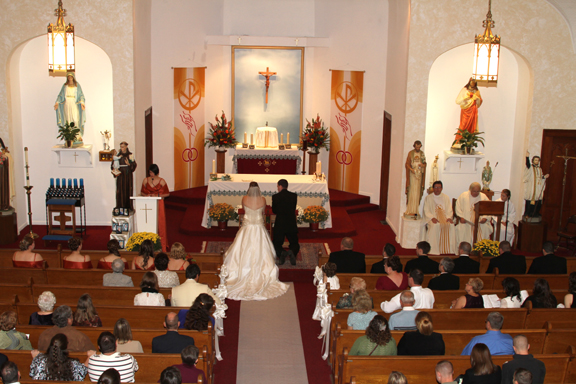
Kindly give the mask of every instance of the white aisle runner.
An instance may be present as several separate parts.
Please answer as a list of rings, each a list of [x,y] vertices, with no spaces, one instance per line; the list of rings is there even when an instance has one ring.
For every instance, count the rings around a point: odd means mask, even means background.
[[[247,384],[270,383],[279,384],[308,383],[296,302],[293,284],[289,283],[290,287],[286,293],[278,298],[262,301],[243,301],[241,305],[239,327],[237,375],[237,384]]]

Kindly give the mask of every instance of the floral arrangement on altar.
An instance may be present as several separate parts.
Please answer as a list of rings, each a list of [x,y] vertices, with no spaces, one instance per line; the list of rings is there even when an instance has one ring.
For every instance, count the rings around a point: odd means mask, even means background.
[[[232,128],[231,121],[227,120],[225,115],[222,110],[222,115],[219,119],[216,114],[216,126],[209,121],[210,128],[208,132],[208,136],[205,140],[204,145],[210,147],[221,147],[230,148],[235,147],[238,143],[235,138],[235,130],[233,126]]]
[[[302,214],[302,221],[308,223],[318,223],[326,221],[329,217],[329,213],[321,206],[313,205],[307,207]]]
[[[491,240],[485,239],[476,243],[473,248],[473,251],[477,251],[481,252],[483,256],[490,257],[497,257],[499,254],[499,246],[500,242]]]
[[[141,243],[145,240],[151,240],[154,245],[154,251],[160,251],[162,246],[161,245],[160,238],[158,234],[147,232],[137,232],[132,235],[129,239],[126,245],[125,249],[128,251],[132,251],[139,252]]]
[[[219,203],[214,205],[208,209],[208,214],[211,219],[220,222],[226,222],[232,220],[238,221],[238,211],[234,207],[229,204],[225,203]]]
[[[302,134],[301,143],[299,146],[299,149],[306,148],[310,148],[314,152],[318,153],[321,148],[325,148],[328,152],[329,148],[329,142],[330,138],[328,129],[325,128],[323,123],[318,114],[316,120],[312,119],[312,123],[307,119],[307,124]]]

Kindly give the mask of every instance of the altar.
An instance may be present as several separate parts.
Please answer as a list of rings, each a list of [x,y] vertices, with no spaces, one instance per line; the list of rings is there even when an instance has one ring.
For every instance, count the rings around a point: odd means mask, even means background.
[[[276,175],[232,174],[232,180],[228,181],[216,180],[218,181],[209,181],[204,212],[202,220],[202,227],[209,228],[214,224],[208,215],[208,209],[213,205],[219,203],[227,203],[235,207],[241,204],[242,197],[246,194],[250,182],[255,180],[259,184],[262,194],[266,199],[266,203],[271,206],[272,204],[272,195],[278,193],[277,184],[278,180],[282,178],[286,179],[289,184],[288,190],[298,195],[298,205],[304,209],[311,205],[319,205],[323,207],[330,213],[330,203],[329,198],[328,185],[326,181],[315,182],[313,176],[303,175],[292,175],[280,176]],[[332,228],[332,218],[330,214],[328,219],[324,224],[323,228]],[[219,178],[223,175],[219,173]]]
[[[259,148],[251,149],[243,148],[240,143],[235,149],[235,153],[232,159],[233,165],[233,172],[239,174],[269,174],[296,175],[300,173],[302,160],[299,151],[295,145],[290,149],[280,150],[276,148]]]

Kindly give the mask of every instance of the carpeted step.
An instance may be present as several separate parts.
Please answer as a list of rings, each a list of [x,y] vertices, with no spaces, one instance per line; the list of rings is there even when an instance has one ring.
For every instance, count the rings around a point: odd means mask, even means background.
[[[183,190],[175,191],[170,193],[170,202],[192,205],[193,204],[199,204],[204,205],[206,197],[207,190],[207,186],[203,186],[201,187],[194,188]]]
[[[347,208],[347,213],[350,214],[365,212],[366,212],[379,209],[379,206],[375,204],[362,204],[360,205],[355,205],[351,207]]]
[[[330,189],[329,191],[330,197],[330,201],[331,207],[338,206],[347,206],[349,207],[353,205],[370,204],[370,197],[347,192]]]
[[[316,232],[312,232],[309,228],[299,228],[299,238],[306,239],[317,239],[340,238],[348,236],[353,236],[357,234],[355,226],[347,212],[345,207],[331,207],[332,224],[332,228],[326,229],[322,229]]]
[[[183,203],[171,200],[165,200],[165,208],[167,209],[171,209],[181,211],[186,211],[190,205],[191,204]]]
[[[209,228],[205,228],[201,226],[201,222],[204,212],[204,204],[200,205],[190,205],[185,213],[179,228],[179,232],[185,234],[193,236],[207,236],[221,238],[234,238],[238,230],[238,227],[233,227],[229,226],[226,230],[222,231],[215,227]]]

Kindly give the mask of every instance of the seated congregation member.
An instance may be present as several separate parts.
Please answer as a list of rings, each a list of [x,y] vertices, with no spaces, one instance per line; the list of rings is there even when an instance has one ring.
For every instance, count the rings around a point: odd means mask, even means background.
[[[165,306],[166,304],[165,299],[162,293],[159,293],[158,279],[156,275],[152,272],[146,272],[143,276],[140,285],[141,290],[142,288],[142,293],[138,294],[134,297],[134,306]]]
[[[502,372],[500,367],[492,362],[490,350],[484,343],[478,343],[473,348],[470,355],[471,368],[466,370],[463,379],[462,384],[500,384],[501,380]]]
[[[511,200],[511,193],[509,189],[503,189],[501,192],[500,197],[497,201],[505,202],[504,212],[501,217],[500,236],[500,241],[509,241],[513,247],[514,244],[514,235],[515,237],[514,223],[516,220],[516,212],[515,207]],[[495,229],[497,225],[497,216],[492,216],[492,221]]]
[[[102,374],[98,380],[97,384],[120,384],[121,382],[120,376],[119,372],[115,369],[114,368],[110,368],[105,371]]]
[[[513,379],[513,383],[516,384],[532,384],[536,382],[534,380],[533,382],[533,377],[532,373],[528,370],[523,368],[519,368],[514,372]]]
[[[402,265],[398,256],[392,256],[384,260],[384,269],[387,276],[383,276],[378,278],[375,289],[380,290],[402,290],[408,288],[408,275],[404,272],[402,272]]]
[[[450,361],[446,360],[441,360],[443,361],[438,362],[435,369],[436,379],[439,384],[457,384],[453,377],[454,373],[453,365]]]
[[[63,268],[68,269],[92,269],[92,265],[90,256],[81,254],[82,246],[82,239],[78,237],[73,237],[68,240],[68,245],[71,252],[69,255],[63,258]]]
[[[175,242],[172,246],[170,250],[168,269],[172,271],[179,270],[185,271],[189,264],[187,260],[187,254],[183,245],[179,242]]]
[[[339,300],[336,306],[337,309],[352,308],[352,298],[355,292],[359,290],[366,290],[367,286],[365,280],[359,277],[352,277],[350,281],[349,290],[350,288],[350,293],[345,293]]]
[[[513,381],[514,373],[520,368],[526,369],[532,374],[532,383],[537,384],[543,384],[546,373],[546,368],[543,362],[534,358],[532,354],[529,353],[530,345],[526,336],[522,335],[516,335],[513,340],[514,355],[512,360],[505,362],[502,367],[502,383],[512,383]]]
[[[134,258],[132,262],[132,269],[145,270],[154,270],[154,243],[150,240],[143,240],[140,246],[139,255]]]
[[[576,293],[576,272],[572,272],[569,276],[569,290],[568,288],[569,293],[564,297],[564,304],[566,308],[576,308],[576,300],[574,300],[574,296]]]
[[[68,348],[68,342],[67,337],[63,334],[56,334],[51,340],[48,348],[45,354],[41,353],[37,350],[32,350],[32,355],[33,359],[30,368],[29,376],[34,380],[71,381],[83,381],[88,371],[87,366],[75,359],[69,357]]]
[[[484,194],[480,192],[481,188],[480,183],[474,182],[469,186],[469,190],[462,193],[456,201],[455,212],[460,221],[456,227],[456,237],[459,242],[465,241],[471,244],[473,243],[474,212],[474,205],[480,201],[490,201]],[[486,216],[482,216],[479,221],[479,227],[477,230],[478,235],[477,240],[478,241],[489,238],[493,231],[492,227],[487,220],[490,218]]]
[[[189,345],[194,345],[194,340],[192,337],[185,335],[181,335],[177,332],[180,325],[177,314],[172,311],[165,316],[164,326],[167,331],[165,335],[154,337],[152,341],[152,353],[181,353],[184,348]]]
[[[433,332],[433,325],[431,315],[427,312],[419,312],[415,319],[417,330],[405,332],[403,336],[398,343],[398,355],[445,355],[445,344],[441,334]]]
[[[390,332],[386,318],[380,314],[373,317],[366,329],[366,334],[358,338],[351,347],[349,355],[354,356],[378,356],[397,355],[397,350],[396,343]]]
[[[445,254],[454,254],[454,246],[456,242],[453,218],[452,200],[446,194],[442,193],[443,185],[441,181],[434,181],[432,188],[434,193],[427,195],[424,201],[423,214],[427,227],[426,240],[430,245],[431,249],[430,254],[436,255]]]
[[[470,259],[470,254],[472,250],[471,244],[467,242],[460,242],[458,249],[458,253],[459,257],[454,259],[454,268],[452,273],[457,274],[479,274],[480,262]]]
[[[108,255],[100,259],[97,266],[98,269],[112,269],[112,262],[117,259],[119,259],[125,264],[125,268],[128,269],[129,265],[126,259],[122,257],[119,252],[120,246],[119,241],[115,239],[108,240],[107,247],[109,253]]]
[[[387,384],[408,384],[408,382],[406,376],[401,372],[396,371],[392,371],[389,376],[388,379]]]
[[[208,329],[208,324],[211,323],[214,328],[214,318],[210,316],[210,312],[214,304],[214,300],[209,294],[200,294],[196,299],[189,310],[180,310],[178,315],[180,323],[185,329],[203,331]],[[184,315],[184,321],[180,320],[182,315]]]
[[[403,291],[400,296],[400,301],[402,308],[400,312],[395,313],[390,316],[389,324],[390,330],[415,330],[416,326],[415,319],[419,312],[419,311],[414,308],[415,299],[414,298],[414,294],[410,291]]]
[[[125,267],[125,263],[119,258],[115,259],[111,264],[112,273],[108,273],[104,274],[103,279],[103,286],[112,286],[133,287],[134,285],[131,277],[123,274]]]
[[[77,305],[77,309],[74,316],[73,326],[98,327],[102,327],[102,323],[92,302],[91,296],[88,294],[83,294],[79,299]]]
[[[479,278],[475,277],[476,278],[470,278],[468,282],[465,287],[465,295],[460,297],[452,302],[451,309],[476,308],[484,308],[484,304],[482,296],[480,292],[484,285],[483,281]]]
[[[547,280],[542,278],[539,278],[534,281],[534,286],[531,295],[527,297],[521,307],[527,307],[529,302],[533,303],[532,304],[532,308],[557,308],[557,299],[553,294],[550,288],[549,284]]]
[[[387,258],[394,256],[396,250],[395,248],[392,244],[388,243],[384,246],[382,253],[383,259],[373,264],[372,264],[370,272],[372,274],[382,274],[386,273],[385,270],[384,263]],[[402,264],[400,267],[400,271],[402,271]]]
[[[124,318],[120,318],[116,322],[113,333],[116,339],[117,343],[117,352],[124,353],[144,353],[141,343],[137,340],[133,340],[130,323]]]
[[[32,346],[25,333],[16,331],[15,327],[18,323],[18,317],[16,312],[12,311],[5,311],[0,316],[0,349],[13,350],[32,350]]]
[[[68,343],[68,350],[71,352],[86,352],[90,350],[95,350],[96,348],[87,336],[72,326],[73,320],[73,314],[71,308],[65,304],[57,308],[54,311],[52,319],[55,325],[51,328],[49,328],[41,333],[38,340],[38,350],[47,350],[50,344],[52,337],[59,333],[63,334],[67,337]]]
[[[0,366],[2,382],[5,384],[19,384],[21,377],[21,375],[15,363],[11,361],[7,361]]]
[[[429,258],[428,254],[430,250],[430,245],[427,241],[422,241],[418,243],[417,242],[416,251],[418,257],[407,262],[405,268],[405,272],[409,273],[413,270],[418,269],[425,274],[434,274],[438,272],[439,268],[439,263]]]
[[[453,261],[450,257],[444,257],[440,262],[439,267],[440,275],[432,278],[428,284],[428,288],[435,290],[458,290],[460,287],[460,281],[459,277],[452,274],[455,265]]]
[[[156,274],[158,279],[158,283],[160,288],[171,288],[179,285],[180,283],[178,275],[176,272],[168,271],[167,269],[169,261],[168,257],[165,253],[161,252],[156,255],[154,260],[155,270],[152,272]]]
[[[33,252],[35,247],[35,243],[33,238],[27,235],[20,241],[19,245],[20,251],[16,251],[13,255],[12,260],[13,267],[20,268],[43,268],[43,260],[44,260],[40,254]]]
[[[501,241],[499,247],[499,252],[500,256],[493,258],[490,262],[486,273],[493,273],[494,268],[498,268],[500,275],[509,274],[526,274],[526,263],[525,256],[512,254],[511,249],[510,243],[506,241]]]
[[[199,376],[201,375],[203,383],[207,383],[204,371],[196,367],[198,362],[199,350],[196,346],[192,345],[188,345],[181,351],[182,364],[174,365],[173,367],[179,369],[182,379],[182,383],[196,383]]]
[[[372,300],[369,294],[364,290],[359,290],[361,291],[356,291],[352,299],[352,306],[353,312],[349,314],[347,321],[347,325],[349,330],[365,330],[368,325],[374,316],[376,316],[376,312],[372,311]]]
[[[336,275],[337,269],[337,265],[334,263],[328,262],[322,266],[323,276],[323,281],[324,283],[328,283],[330,284],[330,288],[331,290],[340,289],[340,285],[338,276]]]
[[[199,283],[198,282],[201,271],[197,264],[190,264],[186,269],[186,281],[182,284],[176,287],[172,288],[171,299],[171,305],[179,307],[190,307],[199,294],[203,293],[207,293],[214,299],[216,304],[220,305],[221,303],[220,299],[216,297],[208,285]]]
[[[548,241],[543,244],[543,250],[542,248],[543,255],[534,259],[528,271],[529,274],[567,274],[567,262],[566,258],[554,255],[554,244]]]
[[[423,288],[421,285],[424,279],[424,275],[421,270],[415,269],[410,272],[408,282],[410,287],[410,291],[414,294],[415,301],[414,308],[419,309],[432,309],[435,301],[433,292],[428,288]],[[400,292],[389,301],[382,302],[380,306],[383,311],[387,313],[391,313],[401,308],[400,298],[401,294]]]
[[[520,308],[523,302],[520,289],[520,284],[518,280],[514,278],[510,277],[505,277],[501,283],[503,288],[506,295],[507,296],[500,300],[500,308]]]
[[[473,348],[476,344],[481,343],[485,344],[489,348],[492,355],[509,355],[513,354],[512,337],[508,334],[501,333],[502,325],[503,327],[504,317],[498,312],[491,312],[487,318],[485,324],[487,331],[484,335],[475,336],[462,351],[461,355],[470,355]]]
[[[101,375],[108,369],[113,368],[117,370],[120,376],[121,383],[128,382],[135,382],[134,377],[135,373],[139,368],[136,360],[131,354],[122,354],[116,351],[116,338],[111,332],[102,332],[98,339],[99,352],[90,356],[88,360],[88,372],[90,381],[94,382],[98,381]]]
[[[340,251],[330,253],[329,261],[336,264],[339,273],[366,273],[365,254],[353,251],[354,244],[353,239],[349,237],[344,237],[341,242]]]
[[[40,311],[32,313],[29,320],[29,325],[54,325],[52,321],[53,311],[54,307],[56,303],[56,297],[52,292],[48,291],[44,291],[40,295],[37,300],[37,304],[40,310]]]
[[[172,367],[168,367],[164,369],[161,373],[160,379],[159,382],[161,384],[179,384],[183,383],[181,374],[179,370],[173,366]]]

